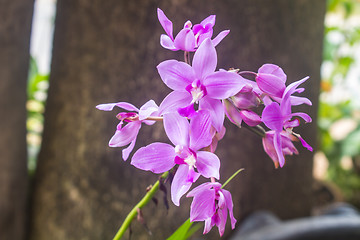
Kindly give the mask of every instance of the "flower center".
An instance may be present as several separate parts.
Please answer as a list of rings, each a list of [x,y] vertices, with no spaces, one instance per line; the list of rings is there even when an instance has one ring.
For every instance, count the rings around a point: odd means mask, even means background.
[[[198,104],[201,99],[207,94],[205,86],[201,84],[200,80],[195,80],[192,84],[187,86],[186,89],[192,96],[192,100],[193,99],[191,103],[195,103]]]
[[[183,161],[189,165],[189,168],[195,167],[196,161],[196,159],[194,155],[192,154],[190,155]]]

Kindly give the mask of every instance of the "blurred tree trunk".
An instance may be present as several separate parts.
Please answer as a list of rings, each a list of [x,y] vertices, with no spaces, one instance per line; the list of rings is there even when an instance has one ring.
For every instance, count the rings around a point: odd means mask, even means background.
[[[25,0],[0,0],[0,49],[0,113],[1,111],[0,137],[0,239],[24,239],[26,230],[26,225],[27,213],[26,208],[28,180],[27,167],[26,124],[26,92],[29,58],[29,47],[32,15],[33,9],[33,1]]]
[[[224,29],[232,29],[228,37],[217,47],[219,59],[218,67],[224,68],[233,67],[256,71],[263,63],[270,62],[282,66],[288,76],[288,84],[309,74],[312,78],[306,84],[308,97],[315,103],[312,108],[305,108],[316,122],[299,131],[313,145],[315,146],[317,101],[319,86],[325,1],[299,0],[295,1],[279,0],[270,2],[257,0],[228,1],[139,1],[80,1],[58,0],[49,94],[45,118],[45,127],[33,198],[32,240],[53,239],[111,239],[129,211],[145,192],[145,188],[158,178],[153,174],[138,170],[121,160],[121,149],[109,149],[106,144],[115,131],[117,111],[106,113],[95,110],[95,106],[100,103],[127,101],[139,107],[149,99],[154,99],[158,104],[169,91],[162,83],[156,71],[157,64],[166,59],[174,58],[181,59],[181,54],[161,49],[159,42],[160,35],[163,31],[156,18],[156,7],[162,8],[175,25],[176,33],[188,18],[197,23],[212,13],[217,15],[216,33]],[[285,219],[309,214],[311,208],[312,154],[300,148],[300,156],[289,159],[284,169],[275,170],[271,161],[262,150],[261,139],[244,130],[228,126],[227,136],[220,144],[218,154],[222,161],[222,182],[237,169],[244,167],[245,171],[228,185],[233,194],[236,217],[241,219],[256,209],[269,209]],[[151,239],[163,239],[188,217],[189,200],[183,200],[180,209],[172,206],[167,214],[159,193],[159,206],[150,204],[143,213],[148,226],[153,232]],[[136,148],[154,141],[165,141],[161,124],[150,127],[142,127]],[[148,239],[146,230],[136,221],[132,226],[134,239]],[[217,231],[212,231],[208,238],[217,238]]]

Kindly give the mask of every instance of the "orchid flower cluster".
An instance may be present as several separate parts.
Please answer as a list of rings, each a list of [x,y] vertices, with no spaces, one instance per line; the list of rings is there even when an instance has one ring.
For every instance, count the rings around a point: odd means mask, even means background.
[[[215,47],[229,34],[229,30],[222,31],[212,40],[215,15],[211,15],[198,24],[193,25],[189,20],[174,38],[173,34],[173,25],[161,9],[157,9],[158,18],[166,34],[160,36],[160,46],[173,51],[183,50],[185,61],[167,60],[156,66],[161,79],[171,91],[158,106],[152,99],[139,108],[127,102],[101,104],[96,107],[100,110],[111,111],[115,106],[127,111],[116,115],[120,121],[109,143],[110,147],[127,147],[121,151],[125,162],[134,148],[138,134],[143,124],[152,125],[159,121],[163,122],[165,133],[172,144],[156,142],[140,148],[132,155],[131,164],[137,168],[158,174],[170,171],[174,174],[171,185],[171,200],[176,206],[180,206],[180,199],[185,195],[193,198],[190,211],[190,221],[205,221],[204,235],[216,224],[220,235],[224,233],[228,212],[233,230],[236,222],[233,213],[233,204],[231,193],[223,188],[219,182],[221,161],[215,153],[218,141],[222,139],[225,133],[224,121],[226,116],[234,125],[262,129],[263,148],[273,161],[276,167],[285,165],[285,155],[299,154],[293,143],[297,138],[309,151],[313,150],[298,133],[293,132],[293,128],[299,126],[301,117],[305,122],[311,122],[310,116],[301,112],[292,113],[292,106],[303,104],[311,105],[310,99],[292,95],[305,91],[298,86],[309,78],[307,77],[286,86],[287,76],[279,66],[272,64],[265,64],[255,72],[217,69],[217,53]],[[188,192],[201,175],[210,181],[200,185]],[[245,76],[252,75],[254,79],[246,79]],[[262,126],[267,126],[266,132]]]

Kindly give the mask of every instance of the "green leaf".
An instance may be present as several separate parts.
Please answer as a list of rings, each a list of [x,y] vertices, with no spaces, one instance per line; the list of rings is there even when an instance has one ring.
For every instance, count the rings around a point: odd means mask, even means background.
[[[191,236],[198,230],[199,230],[201,226],[200,224],[196,224],[196,225],[192,227],[193,222],[190,222],[190,219],[187,219],[169,238],[166,239],[169,240],[185,240],[189,238]]]

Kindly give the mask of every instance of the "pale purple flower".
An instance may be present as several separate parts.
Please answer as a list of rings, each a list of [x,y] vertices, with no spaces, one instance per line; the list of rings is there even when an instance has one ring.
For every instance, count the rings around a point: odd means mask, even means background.
[[[150,126],[156,122],[149,120],[145,119],[151,116],[159,116],[158,107],[152,99],[147,102],[139,109],[130,103],[124,102],[101,104],[96,106],[97,109],[105,111],[112,111],[115,106],[122,108],[131,112],[120,112],[116,117],[121,121],[117,126],[115,133],[109,142],[109,147],[122,147],[130,144],[128,147],[122,150],[122,157],[125,162],[133,149],[135,145],[137,136],[141,127],[141,124],[144,123]],[[127,123],[124,127],[123,125],[125,121]]]
[[[284,92],[286,87],[285,83],[287,78],[285,73],[284,72],[279,66],[272,64],[265,64],[257,70],[259,71],[258,72],[256,76],[256,81],[260,89],[261,90],[272,98],[277,99],[282,98],[282,96]]]
[[[175,205],[179,205],[180,198],[188,191],[191,186],[201,175],[207,178],[213,177],[217,179],[219,178],[220,161],[215,154],[207,151],[201,151],[199,150],[210,145],[212,140],[210,129],[211,126],[209,113],[205,111],[200,111],[189,121],[185,118],[180,116],[177,112],[164,114],[164,125],[165,131],[170,140],[175,146],[169,144],[156,142],[141,148],[134,154],[132,159],[131,164],[140,169],[151,171],[155,173],[162,173],[171,169],[177,164],[179,165],[171,185],[171,198]]]
[[[230,192],[221,188],[221,184],[217,182],[212,183],[205,183],[197,187],[188,193],[186,197],[193,197],[190,212],[190,221],[205,221],[205,225],[203,233],[204,234],[208,233],[215,224],[218,228],[220,236],[224,234],[228,213],[229,212],[232,230],[235,228],[236,220],[233,214],[233,204],[231,194]]]
[[[260,124],[262,122],[260,116],[251,110],[247,109],[240,109],[236,108],[234,104],[233,104],[230,100],[227,99],[223,100],[223,104],[225,111],[225,113],[228,118],[231,122],[241,128],[241,124],[243,120],[247,125],[251,126],[255,126]]]
[[[174,51],[181,50],[190,52],[194,52],[206,38],[211,39],[213,32],[213,27],[215,24],[216,15],[211,15],[205,19],[199,24],[192,25],[191,21],[187,21],[184,25],[183,29],[177,34],[175,38],[173,36],[173,26],[172,22],[168,19],[162,10],[158,8],[157,11],[159,21],[166,33],[161,35],[160,42],[161,46],[167,49]],[[226,35],[231,31],[226,30],[221,32],[212,40],[211,40],[214,46],[217,46]]]
[[[210,112],[212,124],[219,133],[224,120],[224,110],[220,100],[230,97],[238,93],[244,84],[243,78],[234,72],[222,71],[215,71],[217,64],[217,56],[215,48],[209,39],[205,39],[202,43],[194,55],[192,66],[185,63],[174,60],[168,60],[161,63],[157,66],[160,77],[166,85],[174,91],[167,96],[162,104],[166,106],[172,106],[168,109],[178,110],[182,116],[190,116],[194,114],[194,104],[199,104],[199,109],[205,109]]]
[[[262,120],[266,126],[275,132],[273,138],[274,146],[280,166],[281,167],[284,165],[285,161],[284,155],[282,151],[282,139],[280,135],[283,129],[291,133],[297,137],[301,142],[303,146],[312,152],[312,149],[310,145],[306,143],[304,139],[298,134],[292,133],[292,128],[299,126],[299,119],[295,118],[293,121],[292,118],[297,116],[303,118],[307,122],[311,122],[312,120],[308,114],[300,112],[294,113],[291,112],[292,101],[291,94],[296,92],[298,93],[303,91],[303,88],[297,89],[297,87],[308,79],[307,77],[300,80],[289,85],[284,91],[281,101],[280,105],[276,102],[272,102],[264,108],[262,115]],[[302,103],[306,103],[308,102],[303,100],[306,98],[295,99]]]

